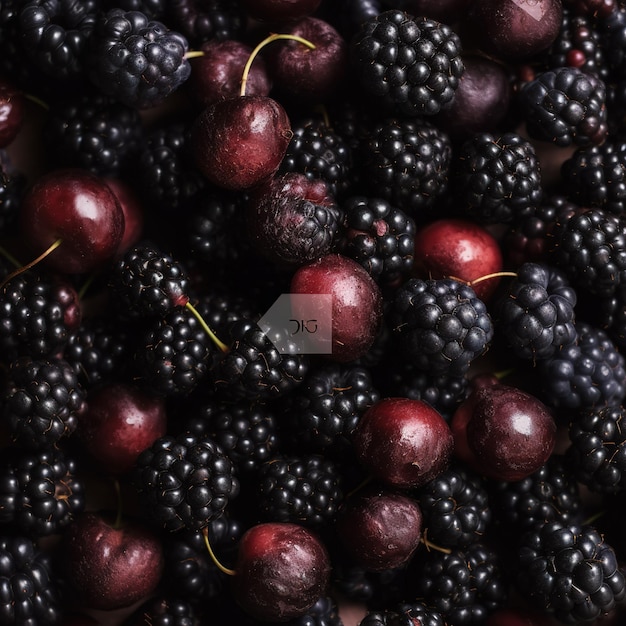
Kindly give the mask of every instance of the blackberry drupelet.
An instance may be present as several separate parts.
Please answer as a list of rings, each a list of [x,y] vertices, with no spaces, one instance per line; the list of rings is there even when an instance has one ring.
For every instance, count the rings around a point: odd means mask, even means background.
[[[309,179],[321,179],[326,183],[330,194],[338,199],[345,196],[348,192],[353,182],[353,170],[352,150],[349,143],[338,133],[322,119],[312,118],[306,118],[296,123],[292,123],[292,130],[293,134],[279,169],[281,173],[293,172],[302,173]]]
[[[198,623],[198,616],[196,610],[192,604],[183,600],[173,597],[169,594],[157,594],[145,602],[123,621],[123,626],[193,626]]]
[[[229,394],[236,398],[247,398],[253,400],[263,400],[277,398],[290,392],[303,381],[309,366],[309,356],[292,352],[281,353],[257,324],[247,319],[243,318],[231,324],[228,333],[223,339],[230,347],[220,358],[210,373],[218,391]]]
[[[123,316],[132,318],[147,317],[162,317],[179,307],[184,307],[189,299],[187,293],[189,282],[186,271],[174,258],[163,252],[156,245],[143,240],[128,250],[120,260],[115,263],[110,272],[110,286],[115,305]]]
[[[528,602],[543,611],[547,612],[566,624],[590,622],[607,613],[626,597],[626,586],[623,573],[619,569],[613,548],[604,541],[600,533],[592,526],[570,525],[557,521],[542,524],[524,534],[520,541],[517,587]]]
[[[420,602],[402,602],[397,607],[397,611],[406,615],[411,619],[411,626],[415,625],[415,620],[417,620],[417,626],[446,626],[444,619],[440,613]]]
[[[350,59],[356,80],[366,94],[374,97],[392,113],[410,117],[433,115],[451,106],[464,69],[461,40],[449,26],[425,17],[416,17],[397,9],[390,9],[365,21],[351,40]]]
[[[529,135],[533,139],[553,143],[561,147],[573,145],[584,146],[599,144],[605,140],[607,133],[606,86],[600,79],[577,68],[564,66],[545,71],[523,85],[519,93],[519,107]]]
[[[327,363],[318,366],[310,370],[302,384],[292,393],[287,396],[282,406],[281,429],[293,448],[311,453],[320,453],[338,460],[351,451],[351,436],[363,413],[380,399],[380,394],[374,385],[370,372],[366,368],[350,364]]]
[[[473,542],[481,540],[490,523],[492,515],[486,486],[482,478],[458,464],[445,469],[441,474],[418,489],[414,494],[419,503],[423,518],[422,522],[425,540],[441,548],[468,548]]]
[[[442,615],[445,621],[452,626],[462,626],[483,624],[488,615],[505,604],[508,594],[508,582],[505,578],[496,552],[481,542],[475,542],[465,550],[455,549],[448,553],[435,550],[418,555],[414,560],[413,570],[411,574],[411,592],[414,598]]]
[[[578,338],[574,344],[564,348],[553,356],[539,362],[538,373],[540,377],[544,402],[550,406],[559,409],[584,409],[597,408],[607,405],[618,405],[623,401],[626,394],[626,373],[623,355],[619,351],[617,347],[604,331],[584,322],[575,322]]]
[[[142,335],[135,348],[133,365],[134,377],[137,383],[155,393],[169,398],[187,395],[194,391],[207,376],[212,363],[213,354],[215,347],[211,338],[195,316],[186,307],[168,312],[162,319],[155,320],[143,330]]]
[[[561,165],[561,179],[571,201],[581,206],[588,207],[599,207],[612,214],[620,215],[624,213],[624,204],[626,200],[626,140],[611,137],[601,145],[579,148],[566,160]]]
[[[196,436],[209,436],[216,442],[233,463],[238,475],[256,471],[261,465],[275,456],[279,452],[280,436],[273,406],[245,400],[227,401],[214,398],[209,398],[198,403],[189,417],[183,421],[182,428]]]
[[[35,539],[61,533],[74,518],[78,514],[84,510],[86,503],[85,486],[77,468],[75,461],[59,448],[52,447],[31,453],[9,448],[2,451],[2,462],[0,466],[0,521]]]
[[[257,504],[259,517],[264,521],[297,523],[321,531],[330,527],[343,500],[342,478],[337,466],[334,462],[321,455],[311,454],[300,456],[275,457],[266,462],[259,468],[257,480]]]
[[[482,224],[499,223],[508,223],[522,219],[531,214],[541,202],[543,192],[540,165],[532,143],[516,133],[508,132],[500,135],[489,133],[477,133],[462,143],[454,154],[451,168],[450,185],[459,204],[458,209],[461,214]]]
[[[339,252],[359,262],[378,283],[385,285],[393,285],[410,274],[414,260],[415,221],[404,212],[382,198],[355,195],[346,199],[341,205],[344,215],[343,227],[336,248]]]
[[[0,585],[2,592],[0,599],[0,619],[2,623],[23,626],[52,626],[59,623],[62,616],[60,591],[53,577],[51,559],[47,553],[39,549],[34,540],[18,535],[2,535],[0,539]]]
[[[575,415],[569,425],[568,431],[570,444],[565,453],[565,461],[569,470],[575,478],[593,492],[608,494],[626,492],[626,422],[623,406],[608,406],[597,409],[581,412]]]
[[[596,296],[611,296],[626,279],[626,223],[617,216],[603,209],[597,208],[582,208],[575,212],[566,214],[555,222],[550,234],[548,253],[548,261],[565,272],[582,301],[587,293]]]
[[[22,357],[10,364],[3,391],[3,418],[9,429],[12,440],[22,448],[34,450],[56,445],[60,440],[72,434],[76,428],[78,417],[85,407],[85,391],[79,383],[76,375],[70,364],[62,359],[34,360],[29,357]]]
[[[186,55],[189,46],[186,38],[178,32],[171,30],[162,22],[151,20],[141,12],[114,8],[97,16],[90,38],[85,62],[87,74],[95,86],[105,94],[129,106],[144,109],[156,106],[177,89],[189,78],[191,67]]]
[[[230,500],[239,494],[239,479],[234,475],[232,464],[216,443],[207,437],[198,438],[190,434],[183,433],[177,436],[166,435],[158,439],[139,455],[133,474],[133,482],[136,488],[142,513],[148,521],[169,531],[176,531],[185,528],[189,530],[200,530],[223,514]]]
[[[217,289],[203,293],[199,297],[195,307],[210,328],[214,329],[218,336],[226,335],[231,324],[241,319],[256,320],[260,319],[261,313],[256,310],[257,306],[253,297],[227,287],[222,289]]]
[[[382,197],[417,221],[428,218],[434,209],[437,201],[448,190],[448,178],[452,155],[452,149],[449,137],[441,130],[424,119],[412,120],[397,118],[389,118],[373,126],[359,148],[363,179],[369,190],[369,195]]]
[[[575,308],[577,301],[576,293],[569,284],[563,272],[545,263],[525,263],[517,269],[517,276],[498,293],[494,303],[493,314],[496,331],[499,336],[518,358],[533,361],[553,356],[566,346],[572,345],[577,337],[575,326]]]
[[[17,16],[18,22],[18,34],[21,48],[44,73],[57,79],[78,81],[82,80],[85,72],[85,58],[91,36],[97,20],[99,5],[98,0],[85,0],[81,2],[62,0],[51,2],[44,0],[27,0],[20,3]]]
[[[579,485],[566,465],[562,454],[553,454],[543,466],[531,475],[519,481],[512,482],[493,480],[488,484],[489,498],[492,505],[493,520],[506,533],[515,533],[529,530],[538,523],[557,521],[567,524],[580,522],[583,510]]]
[[[487,351],[493,336],[493,325],[485,304],[476,295],[471,286],[453,279],[424,280],[418,279],[409,279],[395,293],[389,309],[389,319],[399,353],[418,368],[432,375],[465,376],[473,361]]]
[[[120,103],[98,92],[89,91],[78,98],[64,98],[53,102],[46,118],[42,137],[48,158],[59,167],[79,167],[104,176],[113,176],[123,174],[129,167],[129,163],[137,157],[143,131],[139,112],[135,109]]]
[[[0,348],[2,352],[1,360],[7,363],[21,356],[31,356],[35,358],[44,358],[54,356],[64,349],[72,333],[80,324],[82,313],[77,293],[68,281],[55,278],[34,268],[16,276],[2,287],[2,296],[0,304]]]
[[[401,612],[394,610],[384,610],[382,611],[369,611],[364,615],[362,620],[359,622],[359,626],[414,626],[415,623],[411,617]]]
[[[343,622],[340,615],[336,600],[330,596],[321,596],[317,602],[302,616],[282,623],[286,626],[343,626]]]

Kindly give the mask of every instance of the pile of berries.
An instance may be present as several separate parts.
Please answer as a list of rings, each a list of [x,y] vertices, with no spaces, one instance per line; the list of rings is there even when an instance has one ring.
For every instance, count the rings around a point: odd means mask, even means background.
[[[626,620],[626,4],[617,0],[93,0],[80,1],[7,0],[0,7],[0,626],[490,626],[623,625]]]

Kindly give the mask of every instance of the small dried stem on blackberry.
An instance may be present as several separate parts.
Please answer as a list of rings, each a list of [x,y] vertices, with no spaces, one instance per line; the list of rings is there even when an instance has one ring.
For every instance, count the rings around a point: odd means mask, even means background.
[[[214,552],[210,544],[208,533],[208,528],[206,525],[202,530],[202,532],[207,550],[212,560],[219,570],[228,575],[232,576],[236,575],[236,571],[232,569],[226,567],[219,561]]]

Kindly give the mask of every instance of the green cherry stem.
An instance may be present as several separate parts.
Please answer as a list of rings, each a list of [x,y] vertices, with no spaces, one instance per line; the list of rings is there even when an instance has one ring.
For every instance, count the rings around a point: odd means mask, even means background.
[[[517,277],[517,273],[509,271],[499,271],[501,272],[496,272],[484,275],[469,282],[469,286],[473,286],[479,283],[493,278],[506,277]]]
[[[297,35],[287,34],[273,33],[260,42],[254,49],[250,55],[244,67],[241,83],[240,96],[244,96],[246,93],[246,89],[249,73],[254,60],[262,48],[274,41],[279,40],[291,40],[299,42],[308,47],[309,49],[313,50],[317,47],[313,43]]]
[[[46,250],[35,259],[25,265],[20,267],[6,276],[0,284],[0,289],[4,288],[8,282],[17,276],[33,267],[44,259],[56,249],[62,243],[62,239],[58,239],[50,245]]]
[[[194,316],[197,319],[201,326],[221,351],[225,354],[229,352],[229,347],[220,340],[210,328],[195,307],[188,301],[185,306]]]
[[[205,55],[204,51],[200,50],[194,50],[187,52],[184,56],[184,58],[188,60],[190,59],[199,58],[205,56]]]
[[[236,575],[236,571],[232,569],[225,567],[217,558],[210,544],[208,533],[208,527],[205,526],[202,530],[204,541],[208,552],[212,560],[219,570],[226,574],[230,576]]]

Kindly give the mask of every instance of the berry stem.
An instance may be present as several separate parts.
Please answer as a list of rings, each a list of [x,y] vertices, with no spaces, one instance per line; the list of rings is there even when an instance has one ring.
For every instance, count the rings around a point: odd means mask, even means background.
[[[210,328],[206,323],[200,314],[194,306],[190,302],[186,302],[185,306],[196,318],[202,327],[212,340],[223,353],[229,353],[229,347],[220,340]]]
[[[479,283],[493,278],[506,277],[517,277],[517,273],[508,271],[499,271],[501,272],[496,272],[482,276],[473,280],[468,283],[471,287]]]
[[[312,50],[316,47],[313,43],[297,35],[273,33],[260,42],[254,49],[250,55],[243,70],[240,92],[240,96],[244,96],[246,92],[246,88],[249,74],[252,64],[261,49],[270,43],[277,40],[291,40],[300,42]]]
[[[219,570],[228,575],[232,576],[236,575],[235,570],[225,567],[217,558],[210,544],[208,533],[208,527],[205,526],[202,530],[202,532],[207,550],[212,560]]]
[[[429,552],[432,548],[433,549],[446,554],[451,554],[451,549],[440,546],[431,542],[427,537],[427,533],[428,529],[426,528],[423,533],[421,541]]]
[[[193,50],[188,52],[184,55],[185,59],[190,59],[199,58],[205,56],[205,55],[204,51],[200,50]]]
[[[35,259],[25,265],[20,267],[6,276],[4,280],[0,284],[0,289],[4,288],[4,286],[14,278],[24,272],[30,269],[43,260],[57,248],[58,248],[62,241],[61,239],[58,239],[52,244],[40,255]]]

